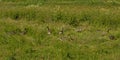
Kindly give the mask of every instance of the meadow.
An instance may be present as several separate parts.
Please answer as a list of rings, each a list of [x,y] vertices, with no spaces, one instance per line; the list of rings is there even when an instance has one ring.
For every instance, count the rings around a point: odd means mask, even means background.
[[[120,0],[0,0],[0,60],[120,60]]]

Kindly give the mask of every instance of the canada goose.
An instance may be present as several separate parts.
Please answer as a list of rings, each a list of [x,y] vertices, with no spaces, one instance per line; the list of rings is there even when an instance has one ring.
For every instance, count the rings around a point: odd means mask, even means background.
[[[21,30],[17,28],[18,29],[16,29],[12,31],[7,32],[13,35],[18,34],[22,31]]]
[[[26,27],[22,33],[23,35],[27,34],[28,30]]]
[[[64,32],[62,27],[61,31],[59,31],[59,34],[63,34]]]
[[[110,33],[111,28],[107,29],[106,31],[102,31],[102,36],[104,36]]]
[[[82,29],[80,28],[75,30],[77,31],[75,32],[82,32]]]
[[[111,29],[110,27],[107,31],[107,33],[109,33]]]
[[[49,26],[47,26],[48,33],[50,36],[51,32]]]
[[[111,40],[116,40],[115,36],[114,35],[110,35],[109,38]]]

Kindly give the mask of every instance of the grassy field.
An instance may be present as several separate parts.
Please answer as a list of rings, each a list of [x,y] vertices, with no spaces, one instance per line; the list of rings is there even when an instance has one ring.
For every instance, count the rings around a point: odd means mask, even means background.
[[[120,0],[0,0],[0,60],[120,60]]]

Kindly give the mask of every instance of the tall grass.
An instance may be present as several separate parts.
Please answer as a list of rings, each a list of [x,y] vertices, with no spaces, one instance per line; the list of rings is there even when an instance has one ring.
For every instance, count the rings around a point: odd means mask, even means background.
[[[119,60],[120,58],[120,49],[119,51],[120,43],[120,15],[120,9],[118,0],[113,0],[109,2],[106,2],[109,0],[85,0],[87,1],[81,0],[32,0],[2,0],[0,3],[0,60],[50,60],[100,60]],[[49,32],[47,28],[49,26],[50,34],[47,33]]]
[[[23,19],[31,21],[29,20],[39,20],[39,22],[61,22],[69,24],[75,26],[79,26],[79,24],[85,22],[89,22],[89,24],[103,26],[110,26],[108,27],[112,26],[111,27],[119,26],[120,20],[119,22],[120,17],[119,19],[120,14],[118,13],[120,13],[117,8],[118,8],[120,7],[112,8],[113,9],[109,8],[99,7],[101,8],[94,7],[90,7],[92,8],[86,7],[85,9],[81,10],[79,10],[83,7],[77,6],[73,8],[71,5],[71,7],[55,6],[57,7],[51,6],[47,7],[45,6],[31,5],[27,5],[29,6],[20,7],[22,8],[18,7],[11,8],[7,9],[9,8],[4,8],[0,9],[1,10],[0,14],[1,13],[0,17],[3,18],[10,18],[14,20],[19,20]],[[66,9],[63,9],[64,8]],[[73,11],[75,12],[72,12]]]
[[[109,6],[115,5],[119,6],[120,5],[120,1],[118,0],[33,0],[35,1],[31,0],[1,0],[4,2],[17,2],[21,3],[34,4],[54,4],[52,5],[56,4],[61,5],[67,5],[65,4],[69,5],[67,4],[72,5],[77,5],[75,4],[82,5],[111,5]]]

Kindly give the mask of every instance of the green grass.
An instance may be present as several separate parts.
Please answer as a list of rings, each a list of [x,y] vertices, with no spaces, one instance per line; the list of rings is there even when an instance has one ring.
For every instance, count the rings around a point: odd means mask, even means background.
[[[0,3],[0,60],[119,60],[120,58],[120,16],[119,18],[120,14],[119,0],[85,0],[87,1],[81,0],[53,0],[25,0],[1,0]],[[50,28],[51,34],[48,34],[48,31],[47,26]],[[63,28],[63,34],[59,34],[59,33]]]

